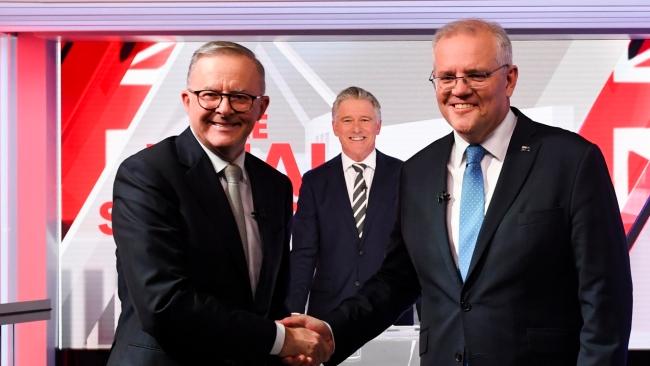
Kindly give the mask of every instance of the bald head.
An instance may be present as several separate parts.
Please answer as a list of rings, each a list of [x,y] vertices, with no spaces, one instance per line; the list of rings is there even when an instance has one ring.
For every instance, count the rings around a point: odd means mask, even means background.
[[[204,44],[193,53],[188,70],[187,77],[187,85],[189,85],[190,76],[195,66],[197,61],[203,57],[211,56],[228,55],[240,56],[245,57],[252,61],[255,65],[260,78],[261,86],[260,84],[262,95],[265,91],[265,70],[262,64],[251,50],[237,43],[226,41],[213,41]]]

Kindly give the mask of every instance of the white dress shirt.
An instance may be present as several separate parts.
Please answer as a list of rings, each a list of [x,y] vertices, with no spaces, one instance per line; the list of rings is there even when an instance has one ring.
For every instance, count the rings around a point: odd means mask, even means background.
[[[356,163],[362,163],[366,165],[363,174],[367,187],[367,196],[369,199],[369,194],[376,167],[376,150],[373,150],[364,160],[357,162],[352,159],[342,152],[341,155],[342,165],[344,173],[347,191],[351,205],[352,207],[353,199],[353,194],[354,184],[357,174],[352,165]]]
[[[249,278],[254,296],[259,278],[259,274],[261,269],[263,252],[261,246],[261,240],[258,226],[253,214],[254,208],[251,186],[245,166],[245,152],[243,152],[231,163],[238,166],[242,171],[242,181],[239,185],[240,195],[244,212],[246,228],[246,234],[248,243],[243,243],[248,246],[248,251],[253,257],[253,268],[249,268]],[[202,144],[197,138],[200,145],[206,153],[219,177],[220,182],[227,196],[227,182],[223,171],[229,163],[221,158]],[[285,327],[276,321],[276,337],[272,348],[270,354],[275,355],[279,354],[284,343],[285,335]],[[196,139],[196,134],[192,131]]]
[[[447,212],[446,219],[450,245],[456,265],[458,265],[458,249],[460,207],[462,188],[462,182],[466,166],[465,159],[465,151],[469,144],[454,130],[454,142],[447,166],[447,193],[451,194],[447,206]],[[516,117],[510,109],[505,118],[489,136],[480,144],[487,152],[481,162],[481,167],[483,175],[485,196],[485,213],[488,208],[503,165],[509,143],[516,124]]]

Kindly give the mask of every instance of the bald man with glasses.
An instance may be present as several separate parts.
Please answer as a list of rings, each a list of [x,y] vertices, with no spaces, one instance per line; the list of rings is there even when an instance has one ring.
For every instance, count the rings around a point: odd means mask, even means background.
[[[246,139],[269,104],[269,97],[265,96],[264,69],[251,50],[230,42],[209,42],[194,52],[188,71],[187,86],[180,95],[189,119],[189,127],[178,136],[170,137],[128,158],[120,165],[115,179],[112,218],[117,260],[118,289],[122,307],[108,366],[179,366],[184,365],[255,366],[280,365],[280,356],[304,354],[307,360],[324,358],[319,334],[306,329],[285,327],[277,321],[289,313],[284,303],[288,290],[290,222],[293,198],[291,182],[287,177],[254,156],[245,152]]]
[[[419,351],[421,366],[625,366],[632,314],[632,287],[628,249],[618,206],[605,161],[598,147],[572,132],[534,122],[510,103],[518,78],[518,68],[513,64],[510,39],[499,24],[473,19],[453,22],[439,29],[433,41],[434,68],[431,77],[440,111],[454,132],[433,142],[403,164],[400,182],[398,222],[393,232],[392,248],[376,276],[369,280],[357,295],[323,318],[331,327],[336,351],[328,364],[336,364],[387,327],[402,307],[421,293],[422,299]],[[322,321],[304,315],[286,319],[284,324],[308,326],[331,340],[330,329]]]

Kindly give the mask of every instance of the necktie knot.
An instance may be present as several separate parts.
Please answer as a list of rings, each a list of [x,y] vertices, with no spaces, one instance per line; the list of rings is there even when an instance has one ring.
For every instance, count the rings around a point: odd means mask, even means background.
[[[231,183],[237,184],[239,183],[242,177],[242,170],[235,164],[228,164],[224,170],[224,174],[227,182],[233,184]]]
[[[363,172],[367,166],[366,164],[360,163],[354,163],[353,165],[352,163],[352,167],[356,172],[357,174],[362,173],[364,173]]]
[[[466,158],[467,164],[480,164],[480,163],[486,152],[486,151],[481,145],[473,144],[469,145],[466,149]]]

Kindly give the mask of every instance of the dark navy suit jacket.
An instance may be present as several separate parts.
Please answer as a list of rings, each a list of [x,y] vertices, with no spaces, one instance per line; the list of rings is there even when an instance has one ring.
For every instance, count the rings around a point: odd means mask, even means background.
[[[335,364],[386,328],[399,310],[421,293],[422,303],[419,351],[422,366],[459,366],[468,360],[470,366],[620,366],[625,365],[632,315],[632,288],[628,251],[617,202],[605,162],[598,147],[573,133],[534,122],[513,107],[517,121],[498,180],[481,228],[465,283],[461,278],[453,259],[448,239],[445,202],[436,198],[447,189],[447,165],[453,142],[452,133],[436,141],[403,163],[400,185],[398,221],[388,255],[377,275],[368,281],[355,298],[347,300],[334,312],[323,318],[332,326],[336,344],[330,364]]]
[[[263,213],[258,219],[263,256],[258,286],[253,298],[243,248],[235,220],[220,181],[209,158],[188,127],[181,135],[169,138],[126,159],[119,168],[114,185],[113,228],[117,251],[118,290],[122,308],[108,366],[171,366],[208,364],[222,366],[243,366],[280,364],[279,358],[268,356],[276,336],[275,320],[288,315],[284,302],[288,285],[289,225],[292,213],[292,187],[288,178],[252,155],[246,154],[245,166],[250,181],[255,212]]]
[[[358,289],[378,270],[386,254],[391,230],[396,218],[398,186],[401,161],[377,151],[376,166],[370,190],[369,200],[362,239],[359,239],[346,186],[341,155],[306,173],[303,178],[297,209],[292,228],[292,250],[290,259],[291,275],[290,295],[288,301],[290,311],[303,313],[309,296],[307,313],[316,317],[322,316],[335,308],[345,299],[357,293]],[[412,310],[405,317],[412,317]]]

